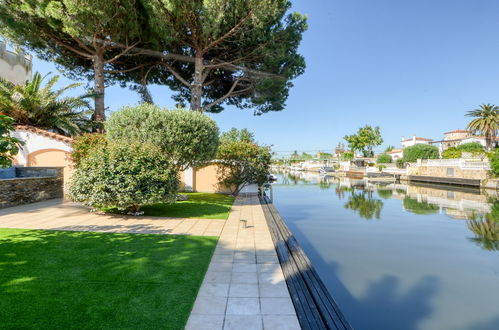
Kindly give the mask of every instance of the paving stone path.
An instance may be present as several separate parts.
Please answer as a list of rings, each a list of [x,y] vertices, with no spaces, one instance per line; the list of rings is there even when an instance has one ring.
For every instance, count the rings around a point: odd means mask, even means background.
[[[217,247],[191,313],[186,329],[190,330],[201,329],[300,329],[296,315],[284,278],[264,215],[256,194],[242,194],[236,200],[221,234]]]
[[[219,236],[226,220],[218,219],[214,220],[204,219],[165,218],[144,216],[136,217],[120,215],[107,215],[90,213],[88,208],[72,202],[57,199],[2,209],[0,209],[0,228],[44,229],[51,230],[87,231],[104,232],[139,233],[192,235],[203,236]]]

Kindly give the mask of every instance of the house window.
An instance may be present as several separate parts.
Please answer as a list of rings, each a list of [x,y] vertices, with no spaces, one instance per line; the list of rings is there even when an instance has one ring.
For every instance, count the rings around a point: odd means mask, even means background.
[[[454,168],[447,168],[447,176],[452,177],[454,176]]]

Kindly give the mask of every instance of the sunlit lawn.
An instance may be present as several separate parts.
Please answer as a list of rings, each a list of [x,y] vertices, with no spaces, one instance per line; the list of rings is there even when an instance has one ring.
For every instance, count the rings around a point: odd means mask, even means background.
[[[160,203],[144,206],[141,209],[146,216],[171,217],[186,218],[213,219],[227,219],[232,205],[234,201],[234,197],[229,195],[209,193],[181,193],[188,196],[188,200],[184,201],[178,201],[173,204]],[[123,213],[115,208],[103,208],[102,211],[113,213]]]
[[[0,328],[63,329],[182,329],[188,317],[217,241],[216,237],[205,237],[141,234],[123,234],[12,229],[0,229]]]
[[[193,218],[212,219],[227,219],[229,212],[234,201],[234,197],[229,195],[208,193],[185,193],[188,197],[188,201],[178,201],[173,204],[156,204],[143,207],[144,215],[168,217]]]

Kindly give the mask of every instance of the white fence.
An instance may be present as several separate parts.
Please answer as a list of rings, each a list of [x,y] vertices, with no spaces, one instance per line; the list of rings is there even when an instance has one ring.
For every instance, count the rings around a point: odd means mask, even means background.
[[[459,158],[461,159],[438,159],[418,160],[418,162],[414,164],[413,162],[410,166],[418,166],[439,167],[458,167],[462,169],[479,170],[490,170],[490,165],[488,160],[475,159],[465,159]]]

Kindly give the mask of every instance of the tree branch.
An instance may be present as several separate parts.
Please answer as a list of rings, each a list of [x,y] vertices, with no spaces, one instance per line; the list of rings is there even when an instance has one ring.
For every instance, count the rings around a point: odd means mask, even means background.
[[[237,86],[241,81],[246,80],[244,77],[240,77],[235,81],[229,90],[225,95],[210,103],[202,107],[203,112],[212,107],[222,102],[228,98],[232,96],[238,95],[250,90],[251,88],[249,87],[242,90],[236,91],[234,91]]]
[[[231,29],[221,37],[218,39],[212,42],[201,51],[204,53],[214,47],[232,35],[236,33],[239,28],[244,24],[246,20],[253,16],[253,12],[251,10],[246,17],[245,17],[239,22]]]
[[[146,66],[146,64],[143,64],[139,65],[129,69],[119,70],[104,70],[105,73],[121,73],[130,72],[141,68],[145,66]]]
[[[75,53],[80,56],[87,59],[92,59],[92,58],[94,54],[90,53],[86,53],[79,50],[73,47],[68,45],[62,41],[56,36],[50,33],[47,33],[51,38],[53,40],[58,44],[64,48],[65,48],[70,51]]]
[[[126,54],[132,50],[135,46],[139,44],[139,41],[138,41],[127,47],[121,52],[112,58],[104,62],[106,64],[112,63],[120,57]]]
[[[160,64],[167,68],[180,82],[189,88],[191,87],[191,84],[180,75],[172,66],[167,63],[163,62],[160,62]]]

